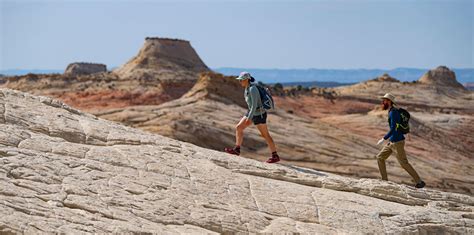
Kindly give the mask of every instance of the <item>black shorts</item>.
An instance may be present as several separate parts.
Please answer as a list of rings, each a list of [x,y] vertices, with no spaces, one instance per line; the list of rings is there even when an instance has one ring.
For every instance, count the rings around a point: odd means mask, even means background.
[[[255,125],[262,124],[266,124],[267,117],[267,113],[266,112],[260,115],[254,115],[252,119],[253,124]]]

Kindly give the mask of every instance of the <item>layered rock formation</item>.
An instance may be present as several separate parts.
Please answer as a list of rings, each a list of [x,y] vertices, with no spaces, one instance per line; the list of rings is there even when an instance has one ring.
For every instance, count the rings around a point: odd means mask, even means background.
[[[321,97],[303,96],[299,97],[275,97],[277,110],[269,115],[268,125],[279,152],[285,163],[359,177],[380,178],[375,156],[380,149],[375,144],[388,130],[386,112],[372,111],[376,104],[361,100],[354,100],[350,98],[338,97],[332,102]],[[160,105],[140,106],[110,110],[94,113],[100,117],[201,146],[221,151],[225,146],[234,146],[235,126],[246,112],[243,95],[243,90],[233,78],[215,74],[206,74],[201,77],[195,87],[181,98]],[[415,113],[414,118],[412,139],[407,142],[407,152],[411,162],[431,187],[470,194],[474,193],[473,168],[474,163],[470,153],[474,151],[474,142],[469,132],[473,131],[474,118],[464,112],[456,115],[446,114],[433,116],[423,112]],[[245,131],[242,156],[260,160],[267,159],[269,152],[266,143],[253,125]],[[393,156],[388,167],[391,180],[412,185],[410,177],[398,164]],[[378,96],[372,97],[366,93],[367,97],[379,104]],[[418,92],[430,95],[429,91],[418,90]],[[388,82],[384,84],[404,84]],[[474,108],[469,108],[470,112],[474,112]]]
[[[209,69],[200,58],[188,41],[176,39],[156,38],[148,37],[137,55],[125,64],[114,71],[122,77],[127,78],[142,78],[166,80],[172,82],[176,80],[197,80],[196,73],[209,71]]]
[[[474,142],[472,135],[474,124],[474,97],[472,92],[447,86],[418,83],[400,83],[386,75],[381,78],[346,87],[323,90],[322,97],[310,95],[275,97],[277,111],[269,116],[269,128],[285,163],[357,177],[380,178],[375,158],[380,148],[374,144],[387,132],[386,112],[371,111],[381,101],[377,98],[389,91],[395,94],[400,105],[409,109],[413,116],[412,140],[407,141],[406,149],[411,162],[430,187],[443,190],[474,194],[473,158]],[[8,78],[3,86],[58,98],[73,106],[111,120],[219,151],[234,144],[235,126],[246,111],[242,89],[233,78],[205,72],[196,83],[197,72],[207,69],[187,41],[149,38],[136,57],[115,72],[76,76],[58,75],[28,75]],[[242,156],[261,160],[266,159],[269,153],[266,144],[253,126],[246,130]],[[389,160],[388,167],[390,180],[412,185],[411,179],[393,157]],[[331,94],[326,99],[323,94]]]
[[[144,45],[138,54],[127,63],[113,72],[89,73],[106,70],[105,65],[78,63],[71,64],[64,74],[36,75],[36,74],[8,77],[6,83],[0,86],[58,98],[72,106],[87,111],[102,111],[113,108],[127,107],[137,105],[154,105],[163,103],[180,97],[187,92],[195,83],[200,72],[210,71],[201,60],[188,41],[173,39],[147,38]]]
[[[471,112],[474,108],[472,101],[474,98],[473,93],[468,91],[460,84],[455,80],[455,73],[443,66],[441,66],[436,69],[429,71],[416,82],[411,83],[387,82],[379,80],[371,80],[353,85],[340,87],[332,89],[341,97],[360,100],[375,103],[379,103],[378,97],[390,92],[396,96],[400,104],[405,105],[409,105],[422,111],[426,111],[427,107],[447,108],[451,108],[460,112]]]
[[[444,86],[461,89],[465,89],[456,79],[455,73],[445,66],[440,66],[435,69],[433,69],[424,74],[418,81],[419,83],[431,85]]]
[[[113,109],[104,111],[94,112],[95,115],[110,120],[121,122],[148,131],[157,133],[180,140],[196,144],[200,146],[215,149],[221,149],[224,144],[231,144],[233,137],[233,131],[230,130],[235,124],[234,122],[244,115],[246,105],[243,94],[243,89],[234,77],[224,76],[220,74],[208,73],[203,73],[192,89],[180,98],[163,104],[158,106],[152,105]]]
[[[186,93],[183,97],[184,98],[206,99],[214,100],[226,104],[236,104],[242,107],[247,107],[244,97],[242,88],[239,82],[233,77],[211,72],[206,73],[202,73],[200,77],[196,83],[190,91]]]
[[[75,62],[77,63],[72,63],[68,65],[64,73],[64,74],[72,76],[86,75],[103,72],[107,72],[107,69],[105,64],[91,63],[79,62]]]
[[[0,233],[229,233],[321,233],[325,234],[356,233],[474,234],[474,197],[425,189],[420,190],[393,183],[370,179],[352,179],[325,172],[281,164],[271,165],[210,150],[116,124],[78,111],[58,101],[0,88],[0,210]]]

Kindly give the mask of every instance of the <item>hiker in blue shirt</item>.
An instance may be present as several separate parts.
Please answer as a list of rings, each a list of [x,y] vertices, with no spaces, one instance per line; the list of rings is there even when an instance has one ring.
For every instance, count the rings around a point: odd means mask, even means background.
[[[390,156],[392,152],[396,152],[397,159],[400,164],[410,175],[413,179],[415,183],[415,188],[422,188],[425,186],[425,182],[421,179],[410,163],[408,162],[406,154],[404,149],[405,143],[405,138],[403,134],[397,127],[401,122],[400,110],[394,107],[395,103],[395,96],[389,93],[388,93],[381,97],[383,109],[389,111],[389,125],[390,129],[384,137],[378,141],[377,145],[379,145],[386,140],[390,140],[382,149],[377,155],[377,159],[380,172],[383,180],[388,180],[386,169],[385,160]]]
[[[237,78],[245,89],[244,96],[245,94],[245,100],[248,106],[248,111],[236,126],[236,140],[234,148],[225,148],[225,152],[236,155],[240,155],[240,148],[243,141],[243,130],[252,124],[256,125],[262,136],[266,141],[271,152],[271,157],[265,162],[270,163],[274,163],[280,161],[280,159],[277,153],[276,147],[266,125],[267,113],[263,107],[259,91],[257,87],[252,83],[256,80],[247,72],[242,72]]]

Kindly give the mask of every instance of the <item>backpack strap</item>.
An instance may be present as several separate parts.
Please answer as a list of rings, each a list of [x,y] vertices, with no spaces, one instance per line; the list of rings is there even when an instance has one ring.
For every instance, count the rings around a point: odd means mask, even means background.
[[[250,83],[249,87],[250,87],[254,86],[257,90],[259,94],[260,99],[260,103],[256,110],[261,111],[259,112],[264,111],[265,111],[264,107],[263,106],[262,94],[260,88],[260,86],[258,84],[254,83]]]

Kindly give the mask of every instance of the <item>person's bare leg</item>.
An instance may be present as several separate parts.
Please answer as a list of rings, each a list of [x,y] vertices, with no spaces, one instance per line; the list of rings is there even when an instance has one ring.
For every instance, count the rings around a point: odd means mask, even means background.
[[[252,122],[249,119],[248,122],[246,117],[243,117],[239,122],[236,127],[236,141],[235,145],[237,146],[241,146],[243,142],[243,135],[244,129],[251,125]]]
[[[266,124],[260,124],[256,126],[260,132],[260,133],[264,139],[265,139],[271,152],[272,153],[277,152],[275,144],[268,130],[268,128]]]

